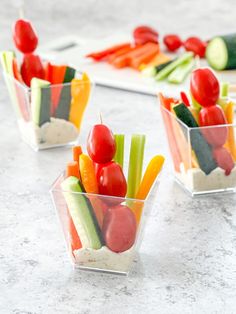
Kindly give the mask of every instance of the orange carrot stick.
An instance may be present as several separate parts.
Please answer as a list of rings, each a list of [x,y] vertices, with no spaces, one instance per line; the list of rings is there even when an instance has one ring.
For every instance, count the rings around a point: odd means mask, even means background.
[[[232,156],[235,162],[236,160],[236,146],[234,132],[234,127],[230,126],[228,129],[228,136],[226,144],[226,146],[232,155]],[[235,123],[234,122],[234,104],[231,100],[227,105],[224,111],[225,111],[226,118],[228,123],[231,124]]]
[[[74,161],[73,162],[69,162],[67,165],[66,172],[66,177],[73,176],[78,177],[76,178],[80,179],[80,174],[78,162]]]
[[[70,241],[72,252],[73,254],[73,251],[81,248],[82,246],[81,242],[73,222],[72,218],[68,209],[69,208],[66,208],[68,219],[68,228],[70,237]],[[73,176],[77,177],[79,180],[80,176],[79,171],[79,167],[78,162],[76,162],[74,161],[67,164],[66,173],[66,177]]]
[[[82,149],[81,146],[75,146],[73,147],[72,148],[73,160],[77,162],[79,162],[79,157],[82,153]]]

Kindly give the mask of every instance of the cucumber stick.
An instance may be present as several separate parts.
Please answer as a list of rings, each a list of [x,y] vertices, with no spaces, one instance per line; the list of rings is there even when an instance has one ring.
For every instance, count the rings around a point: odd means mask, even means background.
[[[175,113],[179,120],[180,120],[186,125],[190,128],[194,128],[190,130],[190,136],[191,146],[194,151],[198,161],[199,165],[202,170],[206,175],[208,174],[218,166],[213,158],[211,146],[206,142],[199,128],[197,123],[189,109],[182,103],[173,107]]]
[[[142,74],[147,77],[152,77],[154,76],[159,72],[164,69],[167,65],[171,64],[174,60],[170,60],[172,61],[168,61],[164,63],[160,64],[156,66],[151,66],[147,67],[142,70]]]
[[[231,35],[219,36],[212,38],[209,43],[207,46],[206,53],[206,58],[211,67],[217,70],[236,69],[236,34],[229,34]]]
[[[143,162],[145,143],[145,135],[141,135],[133,134],[131,140],[130,155],[129,159],[128,180],[128,184],[127,197],[131,198],[135,198],[136,195],[141,181],[142,175]]]
[[[193,57],[193,53],[191,52],[187,52],[185,53],[174,61],[172,62],[168,65],[155,76],[155,78],[157,81],[165,79],[175,68],[189,60],[191,60]]]
[[[39,126],[40,126],[47,122],[50,122],[51,108],[51,101],[50,82],[36,78],[31,79],[31,103],[32,119],[35,124]]]
[[[124,144],[125,138],[124,134],[115,134],[114,136],[116,144],[116,153],[114,157],[114,161],[117,162],[123,169],[124,157]]]
[[[80,238],[83,248],[88,248],[99,249],[103,246],[103,241],[101,233],[97,220],[90,203],[86,196],[80,193],[84,191],[80,183],[76,177],[71,176],[67,178],[62,182],[61,186],[69,211],[74,223],[77,232]]]
[[[176,84],[179,84],[183,82],[187,76],[191,71],[194,67],[195,63],[195,60],[192,58],[185,62],[180,65],[173,70],[168,77],[168,82]]]

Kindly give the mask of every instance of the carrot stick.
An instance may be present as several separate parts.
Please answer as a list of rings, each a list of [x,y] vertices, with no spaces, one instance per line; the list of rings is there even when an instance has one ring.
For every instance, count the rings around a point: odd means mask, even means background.
[[[70,241],[72,252],[73,255],[73,251],[82,248],[82,245],[79,237],[73,222],[72,218],[68,209],[69,208],[66,208],[68,219],[68,228],[70,237]],[[79,167],[77,162],[70,162],[72,163],[68,163],[66,170],[66,177],[72,176],[76,176],[78,178],[81,176],[78,176],[79,172]]]
[[[72,148],[73,160],[77,162],[79,162],[79,157],[82,153],[82,149],[81,146],[75,146],[73,147]]]
[[[143,52],[143,54],[137,57],[131,58],[130,62],[130,66],[135,69],[138,69],[141,64],[144,63],[149,62],[154,56],[158,54],[159,50],[159,46],[158,45],[154,45],[148,49],[147,50]]]
[[[129,52],[122,55],[114,59],[113,63],[111,64],[117,68],[120,68],[128,66],[130,66],[130,61],[136,58],[137,58],[147,52],[149,50],[154,48],[152,47],[156,47],[159,45],[153,43],[149,43],[142,45],[134,48],[134,49]]]
[[[69,162],[67,165],[66,172],[66,177],[73,176],[78,177],[76,178],[80,179],[80,175],[78,162],[74,161],[73,162]]]
[[[163,53],[160,52],[152,58],[149,62],[144,62],[144,63],[140,65],[139,69],[141,70],[145,68],[146,67],[157,66],[166,62],[170,61],[170,57],[166,55]]]
[[[236,148],[234,132],[234,127],[230,126],[228,128],[228,137],[227,139],[226,146],[231,153],[231,154],[233,158],[235,162],[236,160]],[[225,109],[225,113],[228,124],[233,124],[234,122],[234,104],[231,100],[227,105]]]

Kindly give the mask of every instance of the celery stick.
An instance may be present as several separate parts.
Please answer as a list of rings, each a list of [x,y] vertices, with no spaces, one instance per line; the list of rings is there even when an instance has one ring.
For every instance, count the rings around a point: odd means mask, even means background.
[[[135,134],[133,135],[132,135],[130,151],[129,163],[128,176],[128,186],[127,197],[132,198],[134,198],[137,193],[141,181],[142,175],[143,159],[144,155],[145,139],[145,135],[139,135]]]
[[[179,84],[183,82],[187,76],[191,71],[193,68],[195,64],[195,60],[193,59],[189,59],[189,60],[183,63],[177,67],[176,67],[174,71],[172,71],[168,77],[168,82],[176,84]]]
[[[220,86],[220,97],[228,97],[229,89],[229,84],[226,82],[222,82]]]
[[[176,67],[184,63],[193,57],[193,53],[191,52],[187,52],[185,53],[174,61],[168,65],[162,70],[157,74],[155,78],[157,81],[165,79]]]
[[[114,157],[114,161],[117,162],[123,169],[124,157],[124,142],[125,138],[124,134],[115,134],[114,137],[115,137],[116,147],[116,153]]]

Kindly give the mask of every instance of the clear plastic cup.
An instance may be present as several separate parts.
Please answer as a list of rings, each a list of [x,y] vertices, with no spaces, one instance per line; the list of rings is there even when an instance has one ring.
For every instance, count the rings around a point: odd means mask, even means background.
[[[41,87],[29,88],[7,73],[3,72],[9,95],[15,111],[18,126],[23,140],[32,147],[35,151],[62,146],[73,145],[77,143],[83,116],[83,112],[88,104],[94,84],[89,81],[80,80],[81,74],[77,72],[75,76],[79,80],[73,80],[69,83],[60,84]]]
[[[62,190],[61,184],[65,177],[63,172],[56,180],[52,186],[50,193],[62,227],[67,247],[72,262],[77,268],[97,271],[114,273],[127,275],[131,269],[134,261],[136,259],[142,239],[142,235],[145,227],[146,222],[154,203],[159,183],[159,177],[157,178],[145,200],[132,199],[91,194],[86,193],[70,192]],[[130,211],[136,225],[132,240],[127,240],[127,246],[120,251],[119,241],[115,241],[114,238],[110,238],[104,233],[108,211],[116,210],[116,206],[122,206],[129,206],[126,210]],[[118,238],[125,236],[126,230],[122,226],[125,222],[115,231]],[[92,223],[84,220],[88,212],[92,219]],[[84,207],[85,201],[88,206]],[[80,212],[79,216],[74,213]],[[113,223],[118,223],[114,219]],[[84,235],[92,235],[89,237]],[[90,228],[88,231],[88,224]],[[94,229],[96,232],[94,236]],[[79,241],[77,235],[79,235]]]
[[[236,165],[229,174],[219,166],[216,160],[215,151],[213,147],[209,143],[209,137],[214,136],[221,136],[223,132],[227,132],[227,139],[222,147],[229,153],[235,164],[236,160],[236,147],[234,139],[236,139],[236,124],[232,124],[202,127],[197,127],[191,128],[186,125],[168,110],[164,108],[164,104],[160,103],[160,107],[164,123],[170,151],[173,163],[174,175],[177,182],[193,196],[195,195],[222,192],[236,192]]]

